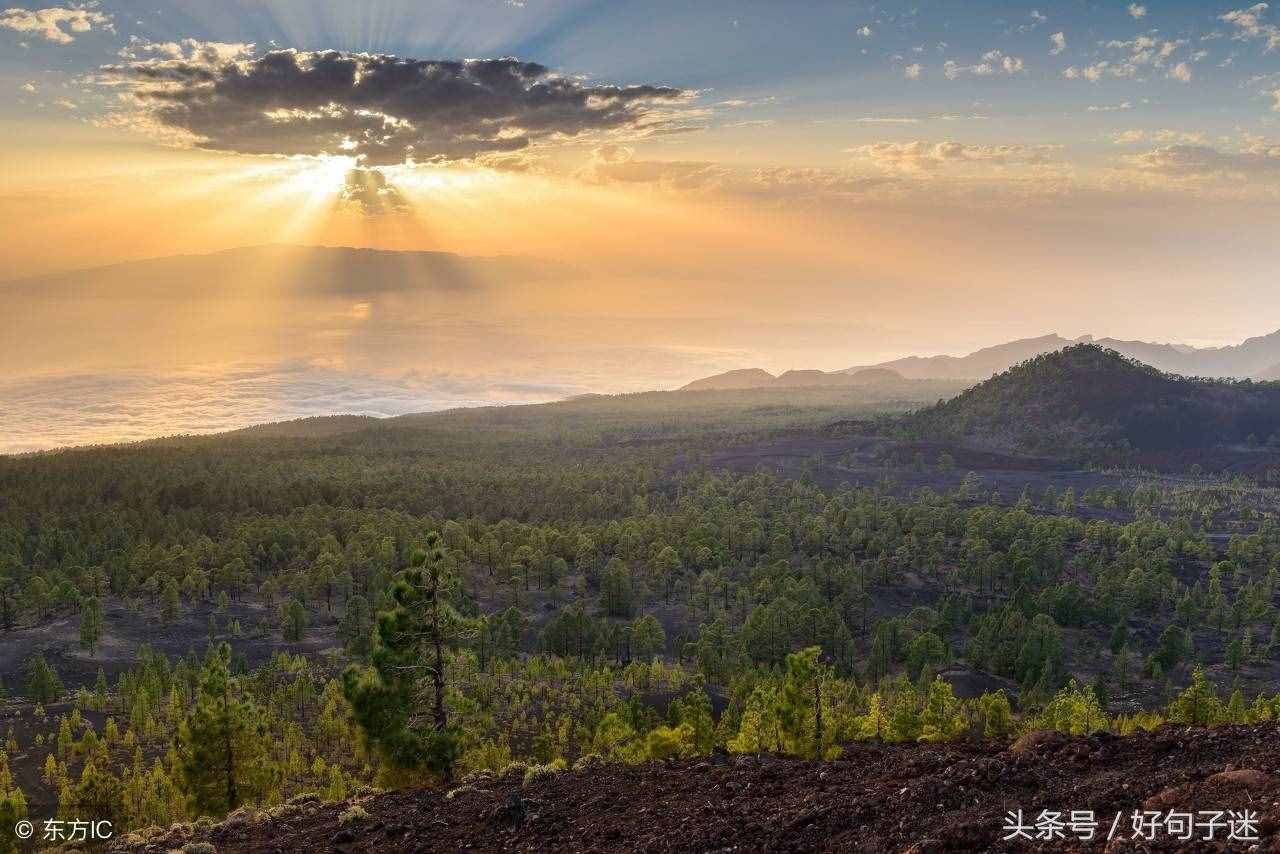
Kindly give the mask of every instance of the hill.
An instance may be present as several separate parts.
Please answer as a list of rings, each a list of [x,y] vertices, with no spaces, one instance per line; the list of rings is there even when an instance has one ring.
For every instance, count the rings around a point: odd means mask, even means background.
[[[893,370],[904,377],[917,378],[982,379],[991,376],[1029,358],[1069,346],[1073,341],[1054,334],[1035,338],[1023,339],[981,349],[962,357],[944,355],[928,357],[911,356],[874,365],[847,368],[844,373],[855,374],[868,368]]]
[[[565,274],[565,267],[547,262],[506,256],[471,257],[436,251],[397,251],[342,247],[265,244],[209,253],[147,259],[30,278],[0,282],[0,293],[8,298],[77,299],[109,298],[134,300],[188,298],[208,299],[260,294],[358,297],[394,291],[399,292],[460,290],[497,282],[532,281]]]
[[[178,825],[118,840],[108,850],[133,854],[159,854],[194,843],[211,844],[219,851],[275,852],[287,838],[289,850],[361,852],[471,851],[743,851],[1022,851],[1020,840],[1005,841],[1007,811],[1020,808],[1031,825],[1042,810],[1090,810],[1098,825],[1093,839],[1100,851],[1118,814],[1118,841],[1127,842],[1133,833],[1129,818],[1135,810],[1252,809],[1257,815],[1256,838],[1202,850],[1272,850],[1280,822],[1280,780],[1268,772],[1280,764],[1274,725],[1209,730],[1168,726],[1122,738],[1105,734],[1071,737],[1039,732],[1011,744],[990,742],[949,745],[850,746],[839,761],[817,762],[773,756],[718,756],[634,765],[596,765],[522,782],[518,774],[482,777],[445,794],[431,791],[393,791],[350,802],[327,804],[301,798],[265,812],[242,811],[220,825]],[[1080,845],[1070,825],[1052,850]]]
[[[909,378],[986,379],[1030,358],[1078,344],[1092,343],[1168,372],[1191,376],[1248,378],[1264,378],[1264,374],[1280,363],[1280,331],[1268,335],[1251,338],[1237,345],[1214,348],[1201,348],[1109,338],[1096,339],[1089,335],[1073,340],[1054,334],[1015,341],[982,349],[965,356],[908,357],[868,367],[890,368]],[[852,367],[844,372],[854,373],[866,367]]]
[[[1129,450],[1155,452],[1197,450],[1265,441],[1280,430],[1280,384],[1193,379],[1166,373],[1095,344],[1083,344],[1033,358],[930,409],[909,416],[904,422],[912,433],[926,437],[960,439],[979,446],[1056,455],[1094,455]]]
[[[964,356],[910,356],[873,365],[851,367],[840,371],[792,370],[777,378],[760,369],[737,370],[691,382],[684,389],[727,388],[816,385],[843,386],[842,375],[867,378],[868,372],[891,372],[894,379],[942,379],[975,381],[989,378],[1028,359],[1079,344],[1095,344],[1168,372],[1189,376],[1270,380],[1280,379],[1280,331],[1268,335],[1251,338],[1238,345],[1208,348],[1084,336],[1073,340],[1054,334],[1017,340],[981,349]]]
[[[739,369],[696,380],[682,387],[681,391],[725,390],[740,390],[772,387],[775,383],[777,378],[773,375],[761,369]]]
[[[379,424],[383,419],[372,416],[343,414],[339,415],[319,416],[255,425],[222,434],[229,437],[240,436],[255,438],[322,438],[342,435],[358,431]]]
[[[761,369],[739,369],[694,381],[682,387],[679,391],[826,388],[857,388],[871,386],[906,385],[906,379],[898,372],[887,368],[876,368],[856,372],[851,374],[844,372],[826,372],[818,370],[789,370],[777,376]]]

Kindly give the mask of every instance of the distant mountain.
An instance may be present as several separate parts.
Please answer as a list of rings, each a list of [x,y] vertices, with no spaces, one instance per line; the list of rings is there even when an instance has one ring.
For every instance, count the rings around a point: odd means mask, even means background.
[[[738,390],[771,387],[775,383],[777,378],[773,375],[761,369],[741,369],[727,372],[691,382],[680,390],[698,391],[703,390]]]
[[[871,368],[894,370],[904,377],[916,379],[931,378],[966,379],[981,379],[989,377],[1025,360],[1044,353],[1064,348],[1075,342],[1054,334],[1035,338],[1019,340],[982,349],[963,357],[945,356],[922,357],[912,356],[874,365],[848,368],[841,373],[853,374]]]
[[[227,432],[221,435],[251,438],[325,438],[355,432],[382,423],[384,419],[371,416],[344,414],[339,415],[317,416],[271,423],[260,424]]]
[[[1035,357],[968,390],[950,400],[906,417],[903,423],[909,433],[923,438],[956,439],[978,446],[1060,456],[1111,451],[1167,452],[1245,445],[1252,435],[1259,443],[1280,432],[1280,384],[1250,383],[1188,378],[1170,374],[1094,344],[1083,344]]]
[[[1249,339],[1239,345],[1216,348],[1202,348],[1085,336],[1074,341],[1055,334],[1015,341],[979,350],[966,356],[909,357],[871,366],[890,368],[909,378],[985,379],[1030,358],[1081,343],[1093,343],[1165,371],[1189,376],[1257,378],[1274,367],[1280,367],[1280,331],[1268,335]],[[865,366],[846,369],[847,373],[865,370]]]
[[[888,385],[904,382],[904,376],[890,369],[877,368],[853,373],[837,372],[830,373],[817,370],[789,370],[777,376],[761,369],[743,369],[731,371],[694,381],[681,388],[680,391],[802,388],[824,387],[829,388],[859,388]]]
[[[460,291],[497,283],[534,281],[566,276],[574,272],[560,264],[510,256],[471,257],[444,252],[379,250],[356,248],[267,244],[196,255],[184,255],[142,260],[0,283],[0,298],[81,299],[99,297],[121,300],[217,299],[244,296],[330,296],[358,299],[394,292],[437,291]]]
[[[1094,344],[1168,372],[1189,376],[1280,380],[1280,331],[1268,335],[1251,338],[1238,345],[1215,348],[1204,348],[1086,336],[1073,340],[1054,334],[1014,341],[981,349],[965,356],[912,356],[868,366],[858,366],[830,373],[814,370],[793,370],[776,377],[760,369],[737,370],[695,381],[685,386],[683,390],[761,387],[846,386],[845,376],[871,377],[873,371],[891,371],[893,380],[945,379],[978,381],[991,377],[1031,358],[1079,344]]]

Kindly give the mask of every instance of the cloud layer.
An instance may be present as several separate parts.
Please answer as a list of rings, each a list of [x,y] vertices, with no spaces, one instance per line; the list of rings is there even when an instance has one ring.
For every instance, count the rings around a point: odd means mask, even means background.
[[[186,135],[193,144],[208,149],[250,154],[355,156],[365,165],[459,161],[522,150],[536,143],[594,134],[635,137],[681,129],[678,113],[671,108],[692,98],[692,92],[667,86],[592,84],[556,74],[544,65],[512,59],[422,60],[388,55],[323,51],[273,50],[259,56],[230,58],[195,45],[135,50],[133,56],[151,55],[104,68],[100,82],[124,87],[142,109],[144,122]]]
[[[110,30],[112,17],[90,7],[68,8],[50,7],[36,10],[10,8],[0,13],[0,27],[36,36],[57,44],[71,44],[77,35],[91,31],[95,25]]]

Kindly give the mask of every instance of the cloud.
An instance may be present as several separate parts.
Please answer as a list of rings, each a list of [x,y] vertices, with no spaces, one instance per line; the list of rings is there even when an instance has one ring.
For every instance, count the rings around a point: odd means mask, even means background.
[[[1022,58],[1006,55],[999,49],[989,51],[983,55],[981,62],[973,65],[963,66],[952,60],[947,60],[944,64],[944,73],[947,78],[954,80],[966,74],[977,76],[991,76],[999,72],[1011,75],[1024,70],[1024,64]]]
[[[1248,8],[1230,11],[1220,16],[1220,20],[1231,24],[1236,28],[1233,37],[1240,40],[1263,40],[1267,51],[1280,48],[1280,25],[1262,22],[1262,17],[1269,7],[1267,3],[1258,3]]]
[[[1053,34],[1049,37],[1053,46],[1050,51],[1050,55],[1057,55],[1063,52],[1066,48],[1066,40],[1064,32],[1058,32]]]
[[[1062,72],[1063,77],[1070,79],[1084,79],[1094,83],[1106,76],[1118,78],[1134,78],[1148,68],[1164,68],[1175,52],[1189,44],[1186,39],[1161,40],[1149,35],[1140,35],[1131,40],[1110,40],[1103,45],[1108,49],[1125,54],[1114,60],[1102,59],[1090,65],[1078,68],[1072,65]],[[1186,80],[1190,80],[1190,70],[1186,66],[1182,70],[1169,72],[1168,76]]]
[[[302,358],[287,361],[186,367],[180,370],[126,370],[58,375],[54,381],[45,376],[0,380],[0,454],[90,443],[136,441],[164,436],[213,433],[290,419],[345,414],[387,417],[472,405],[550,401],[598,389],[568,381],[552,382],[531,370],[519,374],[471,373],[413,370],[389,376],[344,369],[342,359]]]
[[[1192,78],[1192,72],[1190,66],[1185,62],[1180,62],[1170,69],[1167,75],[1169,78],[1178,80],[1184,82],[1190,82]]]
[[[398,189],[388,183],[384,174],[378,169],[357,168],[351,170],[346,174],[343,187],[339,196],[339,203],[353,205],[367,216],[375,217],[389,214],[406,212],[409,208],[407,201]]]
[[[1269,96],[1273,97],[1275,102],[1272,107],[1272,110],[1276,112],[1280,112],[1280,88],[1271,91]]]
[[[29,81],[20,86],[20,90],[25,93],[32,94],[36,93],[38,91],[38,87],[34,81]]]
[[[1049,162],[1051,153],[1058,147],[1050,145],[1029,146],[1016,144],[991,145],[969,144],[952,141],[933,143],[923,141],[901,142],[882,142],[858,146],[848,151],[871,162],[885,171],[921,173],[933,171],[944,167],[980,164],[994,165],[1019,164],[1043,164]]]
[[[913,63],[913,64],[906,66],[904,70],[904,76],[908,79],[920,79],[923,69],[922,65],[918,63]]]
[[[720,184],[726,176],[725,170],[713,162],[640,160],[635,159],[634,150],[627,146],[610,144],[595,148],[590,164],[578,172],[579,179],[596,184],[623,183],[655,184],[668,189],[683,190],[697,190],[710,188]]]
[[[857,35],[863,38],[872,38],[873,32],[870,26],[864,25],[856,31]]]
[[[756,169],[748,177],[746,181],[736,184],[733,189],[739,194],[764,195],[774,199],[786,199],[793,198],[807,200],[856,197],[896,183],[896,179],[880,175],[865,175],[846,171],[812,168],[771,167]]]
[[[676,132],[693,128],[675,107],[685,104],[697,93],[667,86],[593,84],[554,73],[544,65],[512,59],[422,60],[379,54],[359,54],[333,50],[309,52],[278,49],[255,57],[230,59],[183,51],[181,56],[164,55],[103,67],[98,83],[124,87],[152,123],[189,136],[194,146],[247,154],[298,155],[342,154],[355,157],[365,166],[474,160],[483,155],[519,151],[536,144],[592,135],[634,137]]]
[[[1167,128],[1149,132],[1141,129],[1130,129],[1117,134],[1114,138],[1115,144],[1132,144],[1148,140],[1163,144],[1177,143],[1187,145],[1203,145],[1206,140],[1205,134],[1198,132],[1181,131]]]
[[[38,36],[57,44],[71,44],[76,36],[91,31],[95,25],[112,32],[112,17],[91,7],[97,4],[90,4],[89,6],[72,8],[52,7],[35,10],[11,8],[0,13],[0,27]]]
[[[1104,112],[1127,111],[1132,109],[1131,102],[1126,101],[1113,105],[1091,105],[1087,107],[1087,112]]]
[[[1137,20],[1139,20],[1145,17],[1147,13],[1147,7],[1135,3],[1131,3],[1127,10],[1130,16]]]
[[[1210,146],[1181,144],[1169,145],[1141,154],[1127,157],[1126,161],[1138,170],[1179,178],[1229,177],[1240,178],[1280,176],[1280,144],[1272,145],[1262,142],[1257,142],[1242,151],[1223,151]]]
[[[203,41],[189,38],[178,42],[150,42],[132,35],[128,45],[120,50],[118,55],[122,58],[136,61],[151,57],[173,60],[184,60],[188,62],[214,68],[229,62],[247,59],[254,53],[255,44],[240,42],[234,43]]]

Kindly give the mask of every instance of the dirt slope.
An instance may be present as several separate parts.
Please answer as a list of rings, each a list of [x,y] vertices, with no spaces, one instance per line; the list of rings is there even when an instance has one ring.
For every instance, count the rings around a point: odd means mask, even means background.
[[[214,828],[172,830],[143,842],[117,843],[113,851],[164,852],[194,840],[212,842],[219,852],[653,851],[657,852],[750,851],[993,851],[1078,849],[1120,851],[1280,851],[1280,728],[1267,726],[1197,730],[1170,726],[1132,738],[1035,734],[1010,747],[995,744],[851,746],[841,761],[820,763],[774,757],[715,757],[567,772],[523,786],[514,775],[464,788],[448,798],[437,792],[402,790],[361,800],[368,817],[343,826],[338,817],[350,804],[294,803],[267,816],[241,817]],[[1257,841],[1225,843],[1221,830],[1215,843],[1173,841],[1162,831],[1156,842],[1131,841],[1131,813],[1144,808],[1152,810],[1253,810],[1258,814]],[[1042,810],[1095,810],[1098,838],[1086,845],[1070,834],[1051,843],[1003,842],[1006,811],[1020,809],[1032,824]],[[1123,814],[1111,843],[1105,839],[1117,810]]]

